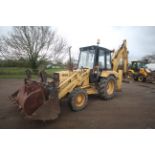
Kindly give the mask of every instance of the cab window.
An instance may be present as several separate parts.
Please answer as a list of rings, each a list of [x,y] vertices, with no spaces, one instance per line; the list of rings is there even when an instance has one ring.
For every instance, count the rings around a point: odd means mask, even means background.
[[[105,67],[105,52],[102,50],[100,50],[99,53],[98,64],[99,62],[99,68],[104,69]]]
[[[107,59],[106,65],[107,63],[107,69],[111,69],[112,68],[111,59],[111,53],[109,52],[110,53],[106,53],[106,61]]]

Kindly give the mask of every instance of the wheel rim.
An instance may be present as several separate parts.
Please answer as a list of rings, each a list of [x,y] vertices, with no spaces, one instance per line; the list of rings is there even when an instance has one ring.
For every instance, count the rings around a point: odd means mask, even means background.
[[[114,80],[113,82],[112,80],[108,82],[107,87],[107,93],[110,95],[112,95],[114,91]]]
[[[85,100],[85,95],[83,94],[78,94],[75,99],[75,103],[77,107],[80,107],[84,104]]]
[[[141,75],[138,79],[138,81],[142,82],[143,81],[143,77]]]

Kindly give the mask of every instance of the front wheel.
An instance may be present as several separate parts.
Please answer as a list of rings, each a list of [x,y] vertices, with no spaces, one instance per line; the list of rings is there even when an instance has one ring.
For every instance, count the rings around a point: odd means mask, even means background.
[[[75,111],[79,111],[83,109],[87,106],[88,102],[87,103],[88,99],[88,95],[87,92],[83,89],[79,88],[74,89],[71,93],[70,92],[69,99],[70,105],[72,110]]]
[[[112,76],[107,77],[109,78],[101,78],[99,84],[99,89],[98,89],[100,97],[104,99],[110,99],[114,97],[116,92],[116,78]]]
[[[133,79],[134,77],[132,72],[128,72],[128,77],[129,79]]]

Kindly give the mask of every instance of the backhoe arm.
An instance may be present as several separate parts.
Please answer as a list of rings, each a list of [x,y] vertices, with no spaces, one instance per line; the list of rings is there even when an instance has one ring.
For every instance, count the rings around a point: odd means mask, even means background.
[[[123,70],[123,74],[127,74],[128,70],[128,56],[127,45],[126,40],[124,40],[122,46],[115,52],[114,52],[112,60],[113,68],[113,70],[117,72],[118,71],[120,62],[122,61],[123,65],[123,69],[121,70]]]

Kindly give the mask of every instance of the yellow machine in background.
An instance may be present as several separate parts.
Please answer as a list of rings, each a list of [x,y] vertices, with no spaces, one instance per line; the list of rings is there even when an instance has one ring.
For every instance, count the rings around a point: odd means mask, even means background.
[[[113,53],[113,59],[112,56],[112,51],[102,47],[98,46],[91,46],[80,48],[80,53],[78,63],[78,69],[74,70],[71,69],[66,71],[54,72],[52,81],[47,81],[45,74],[41,73],[41,82],[33,81],[29,78],[25,79],[25,85],[14,93],[12,97],[16,102],[24,113],[31,118],[37,120],[48,120],[57,118],[57,117],[60,112],[60,102],[64,97],[68,97],[70,106],[73,111],[78,111],[83,109],[87,106],[88,102],[88,95],[93,94],[98,94],[102,98],[107,100],[113,98],[115,95],[116,91],[120,91],[122,87],[122,75],[127,73],[128,63],[128,54],[126,45],[126,41],[124,41],[121,47],[117,51]],[[124,60],[123,61],[124,66],[122,70],[118,70],[120,60]]]
[[[132,78],[136,81],[144,82],[147,81],[151,82],[155,81],[155,76],[153,72],[147,68],[145,63],[142,61],[133,61],[132,60],[131,65],[128,71],[128,72],[131,78]]]

